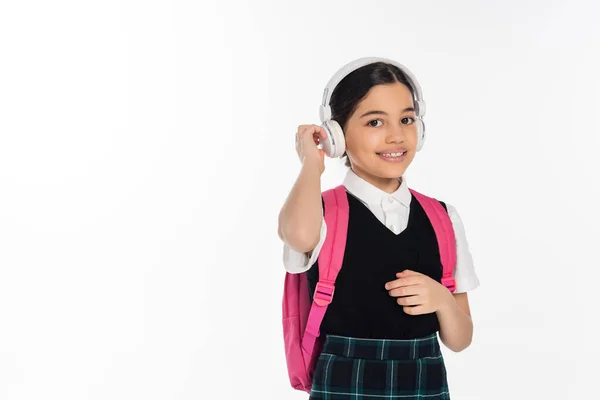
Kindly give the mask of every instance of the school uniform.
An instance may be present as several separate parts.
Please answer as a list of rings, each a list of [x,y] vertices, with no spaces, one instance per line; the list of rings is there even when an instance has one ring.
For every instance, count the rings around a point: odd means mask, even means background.
[[[349,222],[343,263],[335,284],[335,292],[321,325],[320,334],[325,337],[325,344],[316,366],[310,400],[327,399],[331,400],[393,398],[408,400],[424,398],[438,400],[450,398],[445,366],[438,339],[439,323],[436,313],[409,316],[384,287],[385,283],[396,279],[395,273],[408,269],[420,272],[441,283],[442,269],[436,235],[423,208],[411,195],[404,177],[395,193],[388,194],[365,181],[349,169],[344,181],[349,203]],[[457,264],[454,271],[457,293],[470,291],[479,286],[460,217],[452,206],[440,201],[448,213],[454,227],[457,245]],[[318,279],[318,256],[327,232],[327,227],[323,219],[320,241],[310,256],[296,252],[284,244],[284,267],[290,273],[306,272],[311,298]]]

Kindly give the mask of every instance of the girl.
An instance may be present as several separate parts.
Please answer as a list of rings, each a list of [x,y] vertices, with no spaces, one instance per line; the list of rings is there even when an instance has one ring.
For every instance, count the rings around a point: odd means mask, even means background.
[[[331,119],[338,122],[344,133],[347,174],[344,181],[349,203],[349,219],[346,246],[342,267],[335,284],[335,294],[323,320],[320,331],[327,338],[315,370],[310,399],[437,399],[450,399],[445,365],[437,335],[445,346],[456,353],[470,346],[473,330],[467,293],[479,286],[461,221],[453,206],[440,202],[448,212],[455,231],[458,260],[454,272],[456,289],[453,293],[441,284],[442,270],[436,237],[431,224],[419,202],[413,200],[404,175],[421,145],[417,123],[420,117],[415,93],[418,87],[411,74],[392,60],[371,58],[353,61],[354,65],[367,64],[351,70],[333,89],[330,101]],[[306,272],[312,297],[319,276],[319,253],[327,232],[323,214],[320,178],[324,171],[324,150],[318,147],[327,138],[323,128],[316,125],[300,125],[296,135],[296,149],[302,164],[301,171],[279,215],[279,236],[284,242],[284,265],[289,273]],[[347,72],[349,64],[337,73]]]

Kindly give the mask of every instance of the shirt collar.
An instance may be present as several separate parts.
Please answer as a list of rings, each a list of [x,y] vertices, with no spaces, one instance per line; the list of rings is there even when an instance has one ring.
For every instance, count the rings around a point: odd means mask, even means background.
[[[402,181],[398,189],[394,192],[390,194],[374,186],[360,177],[350,168],[349,168],[343,183],[347,190],[360,200],[370,206],[377,206],[381,207],[386,202],[390,202],[390,197],[406,207],[410,207],[411,195],[406,181],[406,177],[402,177]]]

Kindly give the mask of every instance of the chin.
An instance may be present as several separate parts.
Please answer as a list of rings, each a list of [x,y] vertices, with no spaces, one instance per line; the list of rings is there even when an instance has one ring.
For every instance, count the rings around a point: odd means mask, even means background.
[[[393,170],[388,169],[384,171],[383,171],[379,174],[381,178],[391,179],[395,179],[399,178],[403,176],[406,170],[406,168],[395,168],[397,169]]]
[[[410,164],[411,164],[414,158],[414,152],[410,151],[402,159],[386,160],[377,155],[373,158],[364,158],[359,162],[354,162],[355,167],[367,174],[383,179],[396,179],[402,177]]]
[[[378,158],[373,166],[379,171],[387,177],[397,177],[402,176],[413,160],[413,157],[410,156],[402,160],[385,161]]]
[[[378,163],[377,165],[372,165],[365,171],[382,179],[396,179],[402,177],[408,167],[404,165],[388,166],[390,165],[382,166]]]

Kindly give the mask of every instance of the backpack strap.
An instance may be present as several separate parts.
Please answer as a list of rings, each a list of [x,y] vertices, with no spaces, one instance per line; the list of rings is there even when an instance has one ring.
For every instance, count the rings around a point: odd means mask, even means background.
[[[302,342],[302,346],[308,354],[312,354],[317,338],[320,334],[320,327],[328,306],[332,301],[335,289],[335,281],[341,268],[345,250],[349,215],[349,205],[346,190],[342,184],[332,189],[323,192],[324,206],[324,218],[327,225],[327,234],[319,255],[319,280],[315,288],[312,304]]]
[[[417,200],[423,208],[431,222],[437,238],[441,261],[443,268],[442,284],[448,288],[453,293],[456,289],[456,283],[453,274],[457,259],[456,252],[456,242],[454,230],[449,216],[440,203],[436,200],[426,196],[412,189],[408,189]]]

